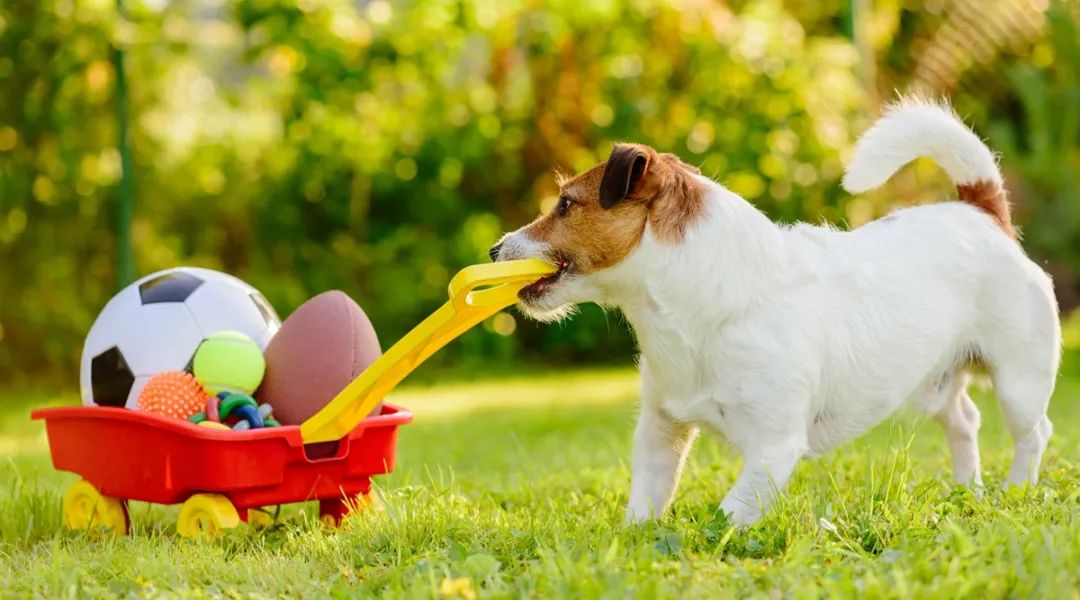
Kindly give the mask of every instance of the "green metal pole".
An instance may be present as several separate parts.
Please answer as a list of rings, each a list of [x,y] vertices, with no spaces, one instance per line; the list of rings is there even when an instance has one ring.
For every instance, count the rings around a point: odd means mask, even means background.
[[[847,4],[847,9],[844,20],[844,33],[853,43],[856,38],[856,23],[855,14],[857,9],[856,6],[856,0],[850,0]]]
[[[114,40],[113,53],[113,63],[116,76],[116,114],[118,138],[117,147],[121,163],[121,172],[118,190],[116,217],[117,267],[117,278],[118,290],[135,280],[134,256],[131,233],[134,210],[133,169],[128,137],[128,105],[127,90],[124,66],[124,54],[119,40]],[[118,18],[125,18],[123,0],[116,0]]]
[[[848,9],[844,21],[844,28],[846,34],[858,51],[860,58],[857,73],[866,91],[867,106],[868,114],[874,114],[877,103],[875,83],[876,79],[876,64],[873,47],[865,25],[867,16],[871,10],[870,0],[849,0],[847,4]]]

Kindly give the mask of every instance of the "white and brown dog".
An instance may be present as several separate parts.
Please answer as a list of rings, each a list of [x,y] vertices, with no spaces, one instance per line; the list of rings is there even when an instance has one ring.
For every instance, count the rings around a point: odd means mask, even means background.
[[[1059,318],[1051,281],[1025,254],[1016,240],[1001,176],[992,153],[946,106],[908,100],[893,107],[859,140],[843,182],[846,189],[856,193],[880,186],[900,167],[919,156],[930,156],[948,172],[957,187],[959,201],[907,208],[848,232],[808,225],[776,225],[745,200],[672,156],[637,144],[615,144],[608,161],[560,184],[560,201],[551,212],[503,238],[490,252],[495,261],[536,257],[559,263],[559,271],[521,291],[522,310],[541,321],[563,318],[576,303],[593,302],[622,309],[634,330],[641,350],[642,408],[633,443],[632,476],[627,518],[631,523],[660,515],[669,504],[690,444],[699,428],[721,434],[745,457],[742,472],[721,505],[736,524],[756,522],[774,499],[802,457],[823,452],[868,430],[908,402],[928,412],[942,425],[951,446],[956,481],[981,485],[977,437],[981,416],[966,392],[973,363],[985,364],[1016,447],[1006,484],[1034,483],[1052,426],[1045,414],[1061,356]]]

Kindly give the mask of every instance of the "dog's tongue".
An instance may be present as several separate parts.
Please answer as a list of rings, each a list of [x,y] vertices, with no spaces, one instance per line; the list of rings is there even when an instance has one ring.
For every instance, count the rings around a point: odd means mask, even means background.
[[[552,281],[554,280],[558,273],[554,273],[543,277],[522,289],[520,293],[531,294],[538,294],[543,293]]]

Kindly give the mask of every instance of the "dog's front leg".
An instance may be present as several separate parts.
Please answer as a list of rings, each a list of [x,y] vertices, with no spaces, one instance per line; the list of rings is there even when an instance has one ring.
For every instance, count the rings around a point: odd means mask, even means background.
[[[732,523],[742,526],[754,523],[768,510],[778,495],[785,487],[797,463],[805,454],[807,447],[805,440],[794,437],[763,444],[744,453],[744,463],[740,474],[731,490],[721,503],[721,508],[730,518]]]
[[[662,515],[670,502],[676,486],[687,454],[697,430],[689,425],[674,422],[661,412],[654,399],[646,397],[643,401],[642,409],[634,436],[632,459],[632,476],[630,498],[626,513],[626,522],[639,523]]]

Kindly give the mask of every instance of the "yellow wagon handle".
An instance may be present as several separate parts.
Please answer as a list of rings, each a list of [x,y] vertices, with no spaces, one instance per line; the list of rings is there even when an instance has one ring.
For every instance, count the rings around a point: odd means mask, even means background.
[[[352,431],[396,385],[425,360],[448,343],[486,318],[515,302],[520,289],[557,270],[554,265],[535,259],[528,259],[468,266],[458,272],[449,283],[449,300],[397,342],[346,387],[323,408],[300,426],[302,439],[307,443],[337,440]]]

